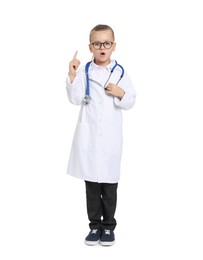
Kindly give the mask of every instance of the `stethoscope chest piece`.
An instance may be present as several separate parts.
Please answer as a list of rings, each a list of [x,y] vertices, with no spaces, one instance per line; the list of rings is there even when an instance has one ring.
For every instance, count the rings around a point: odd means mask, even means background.
[[[86,105],[90,103],[91,97],[89,95],[85,95],[85,97],[83,99],[83,103]]]

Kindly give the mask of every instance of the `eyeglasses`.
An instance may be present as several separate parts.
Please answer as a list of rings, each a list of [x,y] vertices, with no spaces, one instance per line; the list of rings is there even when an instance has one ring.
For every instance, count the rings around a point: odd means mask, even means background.
[[[99,50],[100,48],[101,50],[102,44],[105,49],[110,49],[112,47],[113,43],[114,42],[108,41],[104,42],[103,43],[101,42],[94,42],[90,44],[95,48],[93,49]]]

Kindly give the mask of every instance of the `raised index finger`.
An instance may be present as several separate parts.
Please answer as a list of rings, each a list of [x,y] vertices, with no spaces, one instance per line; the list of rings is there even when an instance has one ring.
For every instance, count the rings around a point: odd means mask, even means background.
[[[76,59],[78,51],[76,51],[73,57],[73,59]]]

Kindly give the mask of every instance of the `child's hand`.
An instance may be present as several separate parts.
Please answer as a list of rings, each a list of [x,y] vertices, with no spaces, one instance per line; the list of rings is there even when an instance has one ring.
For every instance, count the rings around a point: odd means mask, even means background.
[[[119,99],[123,99],[121,98],[123,97],[125,93],[123,89],[112,83],[108,83],[108,84],[105,89],[107,93],[107,94],[118,97]]]
[[[77,70],[80,64],[80,62],[77,58],[77,55],[78,51],[76,51],[73,57],[73,58],[69,63],[69,76],[71,80],[71,82],[74,78]]]

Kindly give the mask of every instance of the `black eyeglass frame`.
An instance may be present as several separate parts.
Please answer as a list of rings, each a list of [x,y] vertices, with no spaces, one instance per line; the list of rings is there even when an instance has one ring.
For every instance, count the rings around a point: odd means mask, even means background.
[[[113,45],[114,42],[110,41],[101,42],[95,41],[97,42],[92,42],[91,44],[95,50],[100,50],[102,46],[106,49],[110,49]],[[106,47],[105,44],[110,44],[110,46]],[[96,45],[94,44],[98,44],[98,48],[94,46]]]

